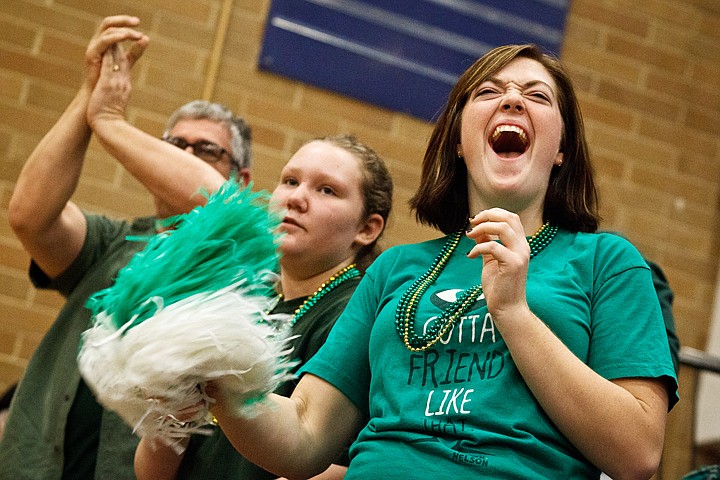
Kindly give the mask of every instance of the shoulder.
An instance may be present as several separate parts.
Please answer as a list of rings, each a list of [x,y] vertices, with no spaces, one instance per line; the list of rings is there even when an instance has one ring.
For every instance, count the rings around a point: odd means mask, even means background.
[[[588,245],[613,246],[629,246],[634,248],[630,242],[630,241],[620,234],[608,231],[600,231],[592,233],[584,232],[571,232],[561,229],[560,228],[559,233],[560,234],[572,237],[576,241]]]
[[[140,217],[133,219],[130,221],[123,221],[122,223],[127,226],[131,232],[140,234],[143,233],[149,234],[153,234],[157,232],[157,225],[158,219],[152,215],[147,217]]]
[[[628,240],[622,236],[614,233],[608,232],[587,233],[583,232],[571,232],[560,230],[557,237],[564,239],[562,243],[570,244],[574,250],[582,251],[600,258],[608,258],[621,259],[625,258],[633,262],[645,263],[636,247]]]
[[[155,221],[154,217],[146,217],[129,220],[109,218],[103,215],[87,214],[87,232],[86,239],[79,257],[88,255],[92,264],[101,257],[109,255],[111,256],[130,254],[143,249],[156,234]],[[129,258],[123,261],[128,262]]]
[[[326,309],[335,312],[334,316],[336,317],[340,315],[359,284],[361,278],[357,277],[345,280],[334,288],[326,295],[318,301],[318,306],[322,305]]]
[[[100,214],[83,211],[85,218],[86,218],[88,233],[92,235],[98,235],[104,237],[111,237],[130,234],[132,235],[153,234],[156,232],[156,217],[140,217],[129,220],[113,218]]]
[[[599,233],[585,235],[595,235],[597,244],[597,250],[603,258],[608,258],[622,266],[629,268],[633,266],[638,266],[649,269],[648,264],[639,251],[629,240],[619,234],[611,232],[599,232]]]
[[[624,272],[636,269],[649,270],[647,263],[634,245],[626,239],[619,235],[607,232],[590,233],[578,232],[571,232],[561,229],[558,234],[553,246],[556,256],[568,265],[591,274],[596,280],[601,282]]]
[[[580,268],[587,268],[591,266],[595,273],[602,276],[610,276],[634,268],[650,269],[645,260],[635,246],[622,236],[608,232],[587,233],[583,232],[570,232],[560,228],[552,246],[556,255],[564,261]]]

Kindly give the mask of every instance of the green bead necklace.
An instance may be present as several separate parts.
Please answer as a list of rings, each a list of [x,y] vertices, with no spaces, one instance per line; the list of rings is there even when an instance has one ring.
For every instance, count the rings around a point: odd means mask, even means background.
[[[304,315],[321,299],[334,289],[344,282],[350,279],[360,277],[360,273],[354,262],[334,274],[318,288],[316,292],[309,296],[295,311],[291,325],[293,325]],[[283,300],[283,295],[279,294],[280,300]]]
[[[434,283],[447,264],[465,232],[464,229],[449,237],[427,272],[417,279],[401,297],[396,312],[396,330],[408,349],[414,352],[423,351],[435,344],[443,337],[456,321],[479,297],[482,293],[482,286],[478,284],[462,292],[455,301],[445,309],[440,317],[429,326],[425,334],[418,334],[415,330],[415,319],[420,299],[430,285]],[[554,238],[558,230],[558,226],[552,226],[546,221],[535,234],[528,238],[531,259],[546,247]]]

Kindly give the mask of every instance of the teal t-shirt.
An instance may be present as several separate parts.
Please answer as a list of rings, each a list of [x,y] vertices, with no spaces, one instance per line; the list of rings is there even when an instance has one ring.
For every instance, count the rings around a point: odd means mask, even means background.
[[[301,369],[331,382],[371,419],[350,449],[351,463],[346,479],[390,479],[400,471],[415,479],[457,478],[516,479],[598,478],[600,473],[551,422],[521,377],[481,297],[438,343],[423,352],[408,351],[395,329],[395,316],[399,299],[409,286],[430,267],[446,239],[391,248],[377,259],[366,274],[323,348]],[[647,264],[631,243],[615,235],[575,233],[560,230],[553,242],[530,261],[527,283],[527,300],[531,309],[577,357],[606,379],[630,377],[662,378],[667,384],[671,405],[675,403],[677,384],[660,309]],[[475,242],[463,237],[446,267],[420,300],[415,324],[418,329],[433,322],[458,294],[480,282],[483,261],[465,256]]]

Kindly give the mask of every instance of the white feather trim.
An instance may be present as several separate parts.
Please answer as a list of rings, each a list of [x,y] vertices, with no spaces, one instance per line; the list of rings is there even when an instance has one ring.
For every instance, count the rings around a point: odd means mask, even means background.
[[[247,296],[235,285],[216,292],[194,295],[164,307],[159,297],[147,300],[158,304],[158,309],[153,316],[130,328],[132,320],[119,330],[113,330],[111,321],[102,312],[96,316],[94,326],[85,332],[78,360],[81,373],[103,406],[117,413],[141,436],[162,439],[167,445],[177,445],[178,440],[191,434],[206,432],[212,418],[208,409],[212,401],[204,392],[206,381],[215,380],[228,398],[237,399],[237,416],[253,416],[258,403],[283,382],[292,377],[288,372],[294,364],[286,359],[289,352],[287,332],[290,315],[266,315],[276,300],[260,296]],[[190,420],[177,421],[177,412],[197,404],[201,405]]]

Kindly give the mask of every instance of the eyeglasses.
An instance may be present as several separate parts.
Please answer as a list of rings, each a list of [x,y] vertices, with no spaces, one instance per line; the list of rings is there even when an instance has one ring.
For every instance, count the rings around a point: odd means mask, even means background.
[[[223,155],[227,155],[233,165],[239,166],[237,160],[232,156],[228,150],[217,144],[206,140],[200,140],[194,143],[189,143],[185,138],[170,136],[163,136],[162,140],[167,142],[179,148],[184,150],[188,147],[192,148],[193,154],[208,163],[216,163],[223,159]]]

